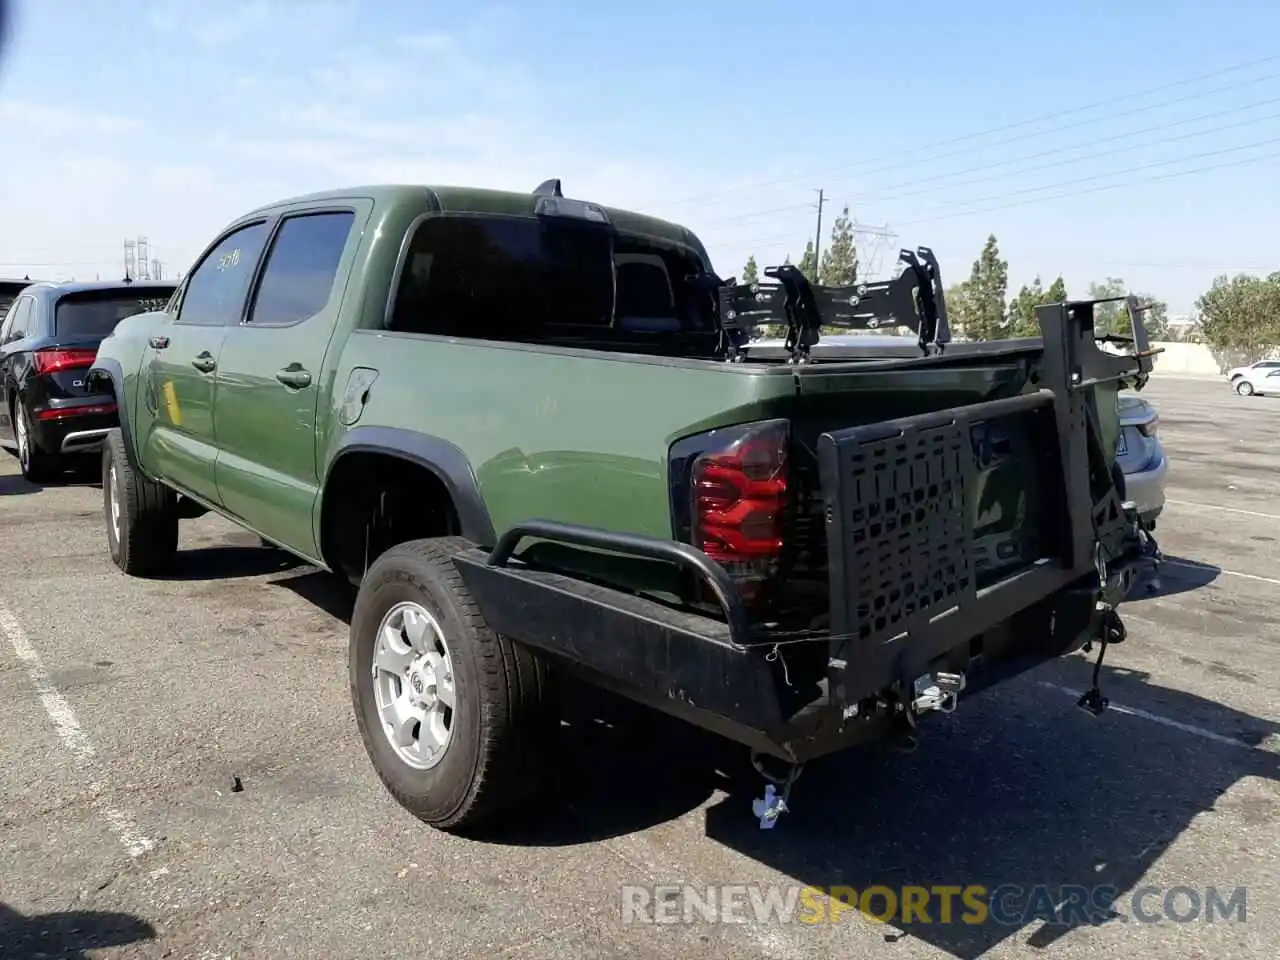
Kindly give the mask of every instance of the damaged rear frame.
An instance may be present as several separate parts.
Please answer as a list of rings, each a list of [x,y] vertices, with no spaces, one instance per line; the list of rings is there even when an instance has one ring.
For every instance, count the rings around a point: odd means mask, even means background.
[[[1130,350],[1119,355],[1100,351],[1093,327],[1096,301],[1072,301],[1037,308],[1044,344],[1035,392],[822,434],[817,448],[826,511],[831,621],[826,632],[782,637],[754,624],[725,569],[686,543],[533,519],[508,528],[492,551],[477,549],[457,556],[455,564],[490,626],[554,657],[601,685],[784,761],[799,763],[845,747],[914,718],[923,700],[948,701],[948,678],[966,670],[964,642],[1004,623],[1042,639],[1013,656],[984,668],[965,688],[971,691],[1106,637],[1108,617],[1153,559],[1137,516],[1124,504],[1089,388],[1102,382],[1142,390],[1153,366],[1139,300],[1129,296]],[[1052,496],[1065,505],[1047,539],[1052,547],[1014,574],[980,589],[973,574],[977,545],[967,499],[974,466],[968,446],[972,423],[1016,413],[1039,418],[1055,440],[1042,453]],[[710,589],[723,611],[720,619],[522,563],[514,553],[527,537],[669,562],[692,573]],[[931,464],[929,483],[907,475],[896,493],[927,509],[906,561],[912,581],[928,586],[910,603],[865,586],[891,548],[901,554],[901,531],[869,517],[874,499],[857,487],[858,466],[879,459],[903,461],[905,451]],[[879,297],[875,317],[907,302],[935,305],[919,313],[921,347],[939,349],[948,338],[943,300],[917,294],[918,273],[905,282],[856,286],[854,310],[870,296]],[[796,362],[805,362],[806,343],[840,298],[778,269],[782,308],[792,321]],[[785,645],[794,642],[826,644],[828,666],[815,698],[799,703],[786,680]],[[746,287],[727,285],[725,317],[737,321]],[[919,269],[936,282],[936,261],[923,250]],[[760,309],[776,314],[777,293]],[[938,681],[922,692],[921,677]]]

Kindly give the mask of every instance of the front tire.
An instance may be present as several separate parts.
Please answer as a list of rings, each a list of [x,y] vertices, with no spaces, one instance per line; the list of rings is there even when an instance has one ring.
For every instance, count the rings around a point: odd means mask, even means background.
[[[535,789],[541,769],[539,761],[555,732],[545,661],[527,648],[489,629],[451,560],[472,544],[458,537],[409,541],[387,550],[371,566],[360,585],[350,627],[349,682],[359,731],[369,757],[384,786],[404,808],[434,828],[460,833],[517,804]]]
[[[1237,393],[1242,396],[1252,396],[1255,392],[1253,385],[1248,381],[1243,379],[1239,379],[1236,384],[1235,388]]]
[[[110,432],[103,446],[102,473],[105,524],[110,555],[116,566],[130,576],[148,576],[158,572],[168,565],[178,548],[179,522],[176,494],[169,488],[152,481],[135,471],[129,462],[121,430],[117,427]]]

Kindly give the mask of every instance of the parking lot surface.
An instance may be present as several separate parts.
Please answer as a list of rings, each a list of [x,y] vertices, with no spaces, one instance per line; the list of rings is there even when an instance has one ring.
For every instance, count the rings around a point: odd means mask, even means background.
[[[87,482],[38,489],[22,481],[13,458],[0,453],[0,949],[4,957],[592,958],[893,956],[897,957],[1064,957],[1273,958],[1280,939],[1280,445],[1280,399],[1235,397],[1224,383],[1156,378],[1146,392],[1158,409],[1171,468],[1158,538],[1168,560],[1158,589],[1127,604],[1128,642],[1108,649],[1101,682],[1115,709],[1095,719],[1075,707],[1093,660],[1073,655],[971,700],[927,726],[916,753],[851,752],[807,768],[777,829],[761,832],[750,812],[757,779],[717,773],[722,751],[693,730],[643,715],[568,728],[556,792],[488,840],[466,840],[433,832],[401,810],[381,788],[359,742],[348,696],[345,651],[350,596],[339,584],[214,517],[185,523],[181,564],[169,580],[129,580],[108,561],[99,487]],[[807,885],[1114,887],[1120,916],[1107,922],[966,923],[957,918],[888,926],[849,911],[832,923],[760,921],[661,925],[622,922],[622,886],[663,883],[791,888]],[[1147,887],[1146,911],[1158,912],[1170,888],[1245,892],[1246,919],[1137,922],[1131,892]],[[1187,918],[1196,901],[1184,889],[1175,909]]]

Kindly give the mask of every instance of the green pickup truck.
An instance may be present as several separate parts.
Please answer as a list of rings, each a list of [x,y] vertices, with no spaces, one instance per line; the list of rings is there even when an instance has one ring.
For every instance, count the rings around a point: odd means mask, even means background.
[[[913,737],[919,720],[1044,660],[1125,637],[1116,607],[1159,553],[1126,498],[1116,461],[1116,391],[1144,386],[1152,365],[1139,305],[1131,300],[1131,349],[1109,353],[1095,347],[1090,301],[1041,308],[1042,337],[980,344],[950,343],[938,265],[929,250],[905,251],[895,279],[843,288],[811,286],[792,266],[770,268],[759,284],[718,278],[698,237],[680,225],[567,197],[554,179],[528,193],[397,185],[334,191],[281,202],[240,216],[204,250],[163,310],[127,318],[101,345],[90,377],[117,401],[120,421],[103,448],[104,510],[110,557],[128,575],[160,573],[177,551],[179,520],[212,511],[359,587],[350,628],[350,684],[361,737],[382,782],[405,808],[440,830],[461,830],[513,805],[533,790],[558,733],[560,675],[601,686],[741,743],[769,785],[756,814],[772,826],[803,763],[873,738]],[[812,348],[826,326],[864,330],[906,325],[918,333],[919,356],[878,358]],[[782,323],[783,347],[752,347],[756,326]],[[1082,707],[1104,709],[1096,677]]]

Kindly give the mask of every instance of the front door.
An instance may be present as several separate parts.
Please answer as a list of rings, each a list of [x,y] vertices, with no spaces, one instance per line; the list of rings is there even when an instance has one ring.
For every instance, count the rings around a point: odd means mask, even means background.
[[[278,225],[244,321],[228,331],[219,362],[215,427],[218,440],[217,483],[222,505],[262,535],[310,558],[319,556],[311,519],[319,488],[317,460],[317,405],[329,395],[323,369],[349,272],[371,204],[363,198],[341,206],[306,210],[284,216]]]
[[[215,478],[217,444],[214,419],[217,372],[226,333],[242,317],[246,295],[269,229],[267,220],[237,226],[217,242],[195,266],[176,301],[176,316],[154,334],[143,361],[142,404],[138,412],[138,446],[144,468],[197,498],[216,505],[220,503]]]

